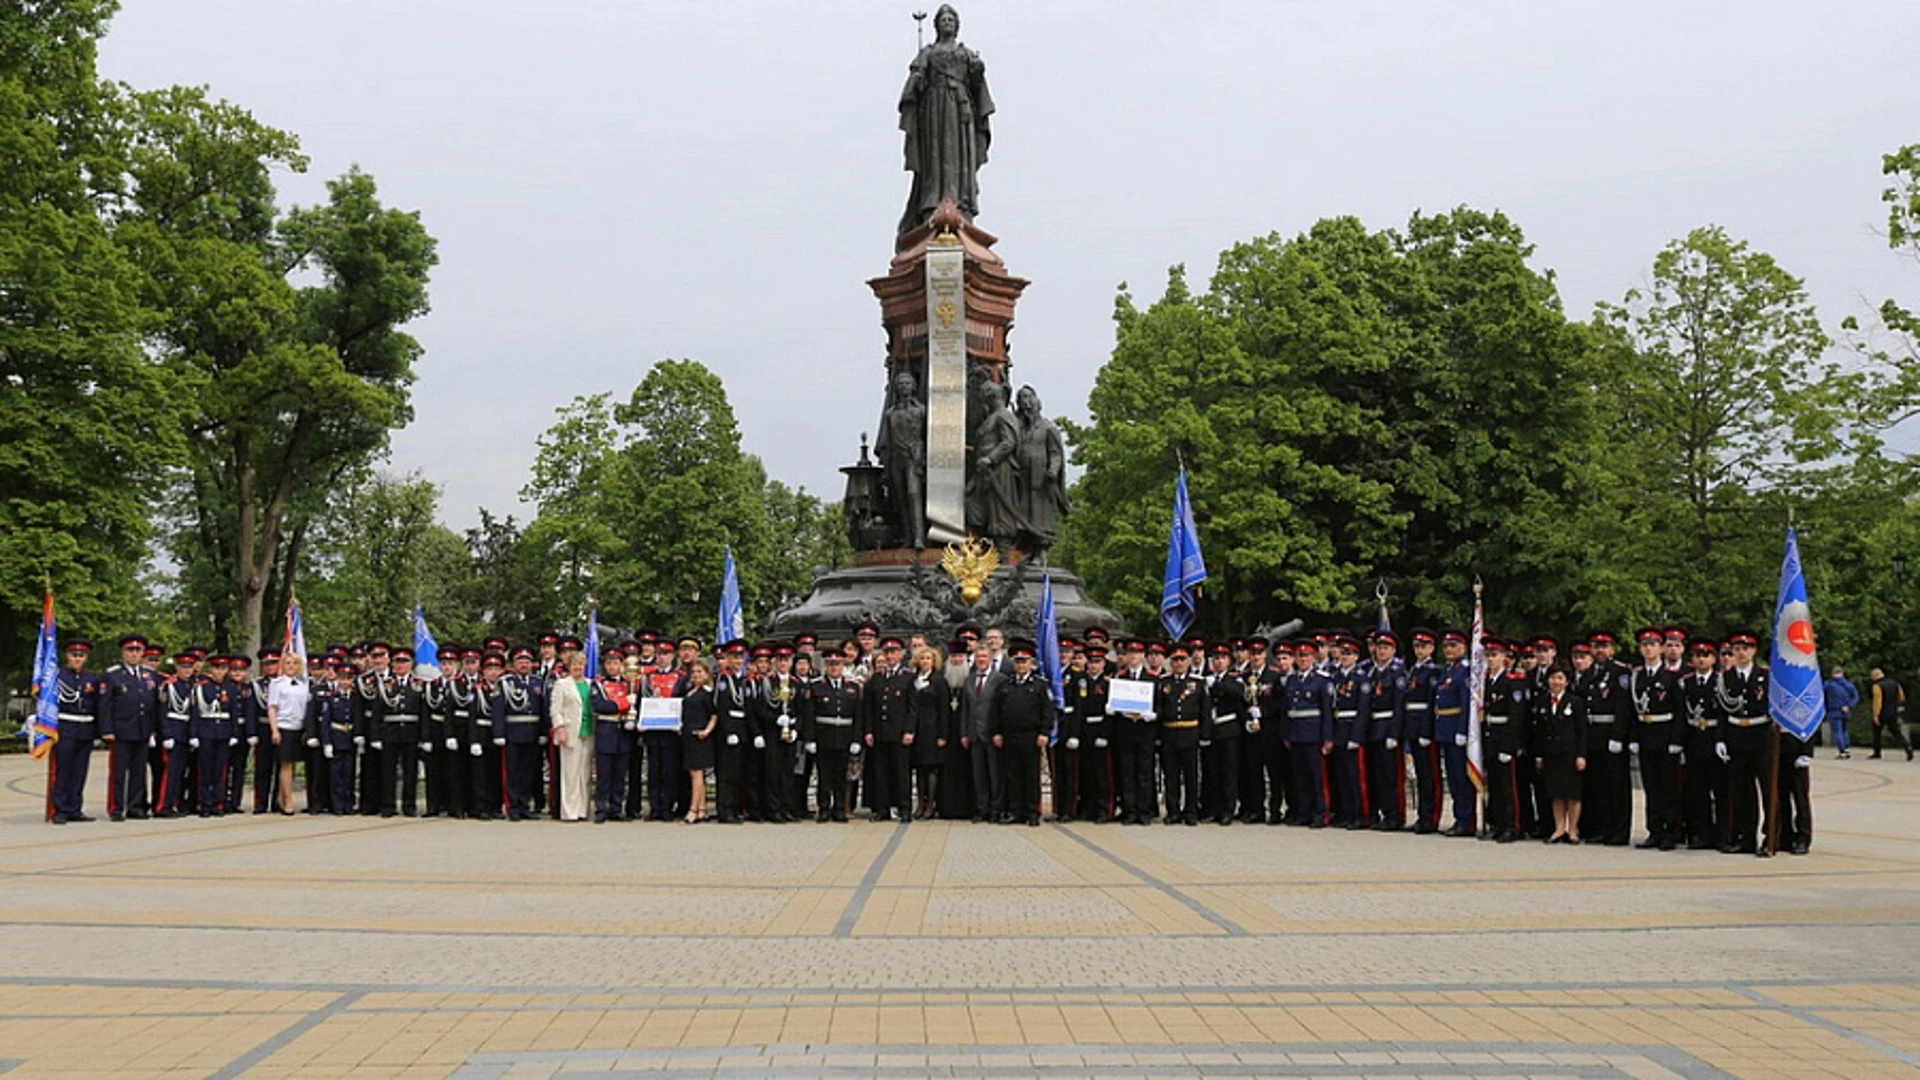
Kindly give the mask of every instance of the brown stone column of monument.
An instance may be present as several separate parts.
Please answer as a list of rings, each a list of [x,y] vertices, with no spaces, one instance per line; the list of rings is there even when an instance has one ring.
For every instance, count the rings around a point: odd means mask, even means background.
[[[1008,273],[1003,261],[991,249],[998,238],[963,219],[950,204],[943,204],[928,225],[901,235],[887,275],[868,281],[880,304],[889,348],[886,360],[888,379],[901,370],[911,373],[928,408],[929,427],[952,421],[951,412],[928,392],[938,381],[944,391],[951,391],[950,381],[940,379],[929,365],[932,329],[951,331],[953,327],[939,325],[946,310],[929,298],[929,273],[940,274],[941,266],[929,266],[931,252],[936,265],[954,247],[959,250],[964,298],[951,313],[964,334],[966,387],[979,377],[1004,386],[1009,365],[1008,342],[1016,303],[1029,282]],[[971,477],[971,436],[980,419],[969,393],[964,418],[961,491]],[[928,519],[932,539],[943,542],[955,538],[950,507],[937,507],[930,498]],[[931,494],[937,487],[933,472],[944,464],[938,435],[930,430],[927,489]]]

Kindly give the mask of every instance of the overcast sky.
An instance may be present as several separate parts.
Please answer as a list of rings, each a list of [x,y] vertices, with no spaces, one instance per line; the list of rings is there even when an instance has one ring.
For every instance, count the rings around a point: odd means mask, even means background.
[[[450,524],[471,525],[479,507],[516,512],[537,436],[573,396],[607,390],[624,398],[657,358],[696,357],[724,377],[748,447],[777,477],[830,498],[879,409],[884,342],[867,279],[885,271],[907,187],[895,105],[914,46],[913,3],[416,0],[127,0],[103,47],[102,73],[141,87],[199,83],[301,137],[312,171],[282,179],[286,202],[317,202],[326,180],[356,163],[375,176],[389,204],[418,210],[440,246],[430,316],[411,327],[427,348],[414,392],[416,422],[394,438],[393,464],[441,483]],[[1013,272],[1031,279],[1011,338],[1016,380],[1037,386],[1050,413],[1082,417],[1095,372],[1111,350],[1114,289],[1126,281],[1143,302],[1158,297],[1168,266],[1186,262],[1200,287],[1226,245],[1275,230],[1293,236],[1324,215],[1355,214],[1375,229],[1464,203],[1507,212],[1523,226],[1577,318],[1643,280],[1656,250],[1699,224],[1719,223],[1804,277],[1830,325],[1889,294],[1920,302],[1920,269],[1884,248],[1880,155],[1920,136],[1920,2],[1756,2],[1089,2],[978,0],[960,5],[963,40],[983,55],[997,110],[979,217]]]

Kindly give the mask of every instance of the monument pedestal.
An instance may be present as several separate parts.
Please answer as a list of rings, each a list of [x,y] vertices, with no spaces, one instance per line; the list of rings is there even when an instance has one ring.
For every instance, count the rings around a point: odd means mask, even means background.
[[[967,609],[955,596],[944,603],[918,586],[916,570],[950,589],[951,583],[937,566],[926,565],[926,559],[937,563],[942,552],[932,548],[918,553],[910,551],[863,553],[868,564],[830,572],[817,578],[809,596],[798,606],[776,613],[768,628],[773,636],[786,638],[808,630],[827,640],[845,639],[861,621],[871,620],[880,626],[883,634],[949,636],[965,621],[1003,628],[1010,636],[1032,636],[1037,623],[1043,578],[1037,566],[1002,566],[993,572],[981,605]],[[1097,625],[1116,637],[1126,632],[1123,619],[1086,597],[1082,580],[1068,570],[1049,568],[1054,594],[1056,614],[1061,633],[1076,636]]]

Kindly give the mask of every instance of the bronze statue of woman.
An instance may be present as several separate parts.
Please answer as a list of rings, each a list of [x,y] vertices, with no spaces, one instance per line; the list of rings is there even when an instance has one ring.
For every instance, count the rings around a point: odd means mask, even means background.
[[[958,40],[959,16],[951,4],[943,4],[935,13],[936,42],[922,47],[913,62],[899,102],[900,126],[905,135],[905,167],[914,177],[906,208],[897,231],[898,236],[927,223],[943,199],[951,199],[965,219],[971,222],[978,210],[977,170],[987,162],[993,104],[986,84],[982,59]]]

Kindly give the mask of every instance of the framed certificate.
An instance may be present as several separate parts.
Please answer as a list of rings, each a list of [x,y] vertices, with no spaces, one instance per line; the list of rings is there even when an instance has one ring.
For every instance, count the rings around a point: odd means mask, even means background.
[[[1155,683],[1145,680],[1113,679],[1109,688],[1108,711],[1112,713],[1123,713],[1130,712],[1145,713],[1154,711],[1154,699]]]
[[[681,727],[682,699],[677,697],[647,697],[640,700],[639,731],[679,731]]]

